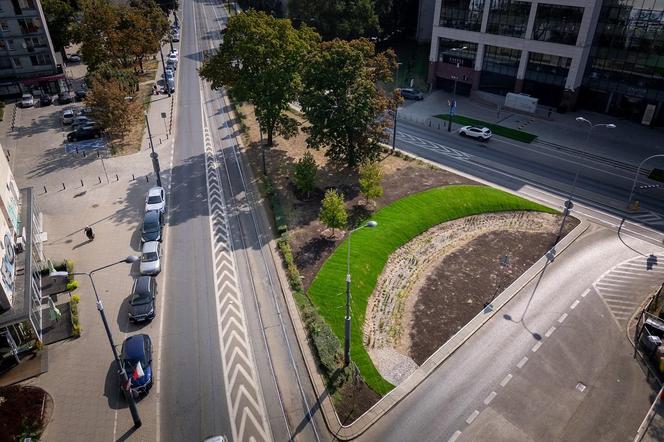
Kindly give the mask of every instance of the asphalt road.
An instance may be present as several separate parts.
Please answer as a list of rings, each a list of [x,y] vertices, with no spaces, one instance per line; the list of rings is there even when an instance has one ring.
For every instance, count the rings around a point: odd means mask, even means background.
[[[236,138],[229,125],[228,102],[221,92],[213,91],[196,75],[204,52],[216,47],[226,15],[222,4],[213,2],[183,2],[182,7],[182,42],[177,81],[177,107],[175,152],[167,239],[166,298],[162,356],[161,439],[166,440],[199,440],[213,434],[224,434],[231,440],[327,440],[324,423],[287,315],[270,245],[269,225],[249,170],[243,165]]]
[[[645,257],[652,252],[662,255],[663,250],[643,241],[619,235],[596,225],[546,267],[542,277],[533,280],[509,303],[453,354],[416,389],[363,435],[360,440],[398,441],[418,439],[424,441],[471,440],[626,440],[633,437],[651,402],[652,391],[640,366],[631,356],[632,349],[625,337],[624,328],[617,323],[602,297],[595,290],[593,285],[606,272],[625,261],[634,260],[635,266],[646,268]],[[633,296],[643,298],[642,292],[636,291]],[[624,286],[625,293],[630,293],[629,287]]]

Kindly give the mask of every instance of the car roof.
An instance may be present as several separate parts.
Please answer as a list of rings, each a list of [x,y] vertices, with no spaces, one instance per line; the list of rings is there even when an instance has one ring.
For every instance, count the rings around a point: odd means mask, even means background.
[[[138,276],[135,281],[133,293],[145,293],[150,294],[150,286],[152,278],[151,276]]]
[[[159,218],[159,211],[155,210],[150,210],[146,212],[144,217],[144,221],[148,221],[152,222],[158,220]]]
[[[142,247],[142,251],[143,253],[156,252],[158,248],[158,242],[156,241],[149,241],[144,243]]]
[[[150,341],[150,337],[146,334],[139,334],[128,337],[123,344],[123,354],[129,359],[135,360],[136,359],[143,359],[145,355],[145,342]]]

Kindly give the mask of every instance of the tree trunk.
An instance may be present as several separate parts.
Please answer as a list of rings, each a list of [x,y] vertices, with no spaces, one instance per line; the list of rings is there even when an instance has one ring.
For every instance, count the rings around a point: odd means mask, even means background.
[[[273,127],[269,127],[267,131],[267,141],[266,145],[269,147],[272,147],[273,145],[273,135],[274,129]]]

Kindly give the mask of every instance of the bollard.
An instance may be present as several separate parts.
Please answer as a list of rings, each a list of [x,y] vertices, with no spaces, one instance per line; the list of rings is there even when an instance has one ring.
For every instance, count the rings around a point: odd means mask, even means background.
[[[162,144],[162,141],[160,137],[159,138],[159,144]]]
[[[101,184],[101,179],[98,175],[98,184]]]
[[[66,190],[65,184],[63,182],[62,185],[63,189],[61,190]]]
[[[44,190],[44,193],[48,193],[47,192],[46,186],[43,186]]]
[[[146,182],[149,182],[149,176],[147,175],[144,177],[146,178]]]
[[[135,179],[135,177],[133,173],[132,175],[132,181],[136,180]]]
[[[80,148],[76,147],[76,152],[77,156],[79,153],[79,149]]]
[[[97,155],[98,159],[100,157],[100,153],[97,149],[97,153],[96,151]]]
[[[81,183],[81,187],[83,187],[84,186],[82,178],[80,181]]]
[[[118,174],[114,175],[116,176],[116,181],[120,181],[119,180]]]
[[[85,159],[86,155],[86,151],[83,151],[83,156]]]
[[[431,120],[429,120],[428,123],[429,123],[429,127],[431,127]]]

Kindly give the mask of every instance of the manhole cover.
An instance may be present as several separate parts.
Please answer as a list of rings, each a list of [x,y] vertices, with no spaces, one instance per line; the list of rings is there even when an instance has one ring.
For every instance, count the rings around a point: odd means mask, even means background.
[[[580,382],[576,385],[576,389],[580,392],[584,392],[585,388],[586,390],[586,385]]]

